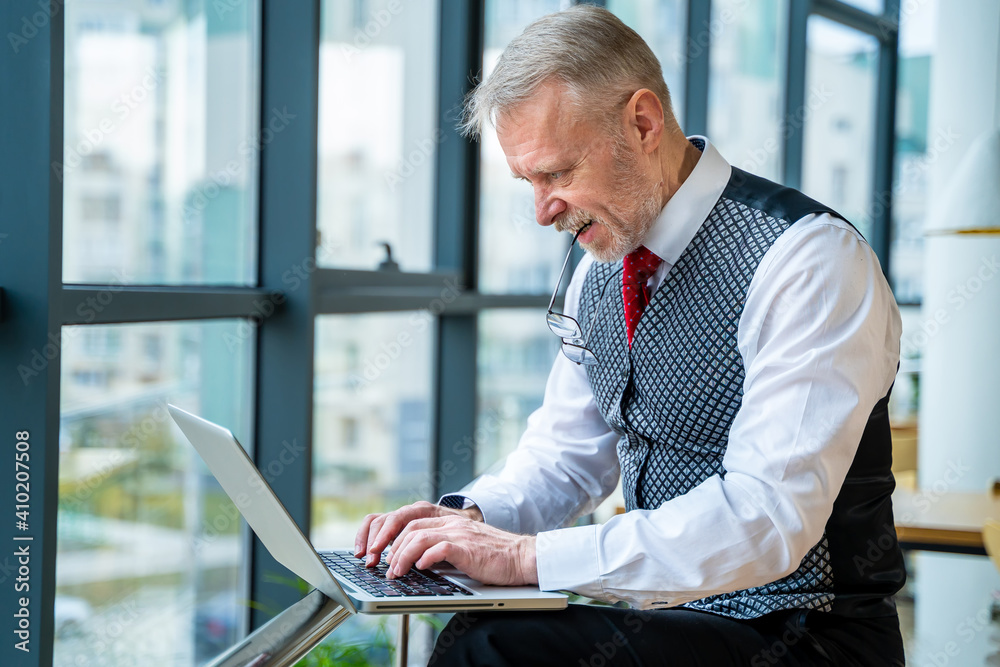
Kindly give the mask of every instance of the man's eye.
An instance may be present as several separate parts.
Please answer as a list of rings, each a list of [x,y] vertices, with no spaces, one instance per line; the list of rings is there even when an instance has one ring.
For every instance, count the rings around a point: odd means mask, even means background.
[[[562,171],[558,171],[556,172],[550,172],[549,175],[550,179],[554,180],[558,180],[564,176],[566,172]]]

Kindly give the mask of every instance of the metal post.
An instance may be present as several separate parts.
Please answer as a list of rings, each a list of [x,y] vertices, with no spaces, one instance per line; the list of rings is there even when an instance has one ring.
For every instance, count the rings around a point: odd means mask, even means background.
[[[440,9],[439,80],[439,122],[444,140],[439,144],[437,168],[435,269],[458,272],[463,277],[464,289],[475,290],[477,282],[479,146],[458,135],[456,124],[463,100],[481,69],[484,23],[483,2],[448,3]],[[474,432],[476,415],[475,389],[476,383],[477,313],[439,316],[435,357],[437,364],[435,388],[434,439],[436,443],[434,463],[435,494],[457,490],[473,478],[475,457],[455,452],[456,443],[461,443]]]
[[[262,131],[276,111],[291,117],[287,126],[260,150],[260,284],[264,289],[284,292],[284,307],[263,323],[258,330],[256,425],[254,458],[261,471],[280,470],[280,474],[270,474],[268,481],[305,534],[309,534],[311,502],[314,321],[312,279],[315,269],[315,228],[317,171],[318,64],[320,41],[320,0],[285,1],[263,0],[261,91],[260,119]],[[282,609],[302,597],[293,587],[269,581],[269,574],[288,572],[278,564],[256,538],[252,548],[251,600]],[[255,609],[251,626],[258,627],[267,619],[267,615]]]
[[[811,10],[811,0],[789,0],[788,38],[786,59],[784,121],[785,138],[782,157],[783,183],[789,187],[801,188],[804,144],[804,126],[799,120],[806,98],[806,70],[808,18]]]
[[[396,667],[406,667],[408,662],[408,647],[410,620],[409,614],[401,614],[399,618],[398,633],[396,651]]]
[[[60,294],[62,285],[62,185],[53,166],[63,163],[63,112],[64,16],[61,2],[39,4],[36,0],[10,0],[0,3],[0,25],[4,26],[0,62],[0,87],[7,103],[0,110],[0,203],[0,286],[4,291],[4,312],[0,330],[0,349],[5,351],[7,363],[0,372],[0,453],[0,495],[9,514],[0,531],[0,610],[4,640],[0,646],[0,665],[51,666],[53,659],[58,491],[61,330]]]
[[[688,5],[688,16],[686,29],[685,88],[683,127],[687,135],[705,135],[708,131],[708,113],[711,41],[711,0],[692,0]]]

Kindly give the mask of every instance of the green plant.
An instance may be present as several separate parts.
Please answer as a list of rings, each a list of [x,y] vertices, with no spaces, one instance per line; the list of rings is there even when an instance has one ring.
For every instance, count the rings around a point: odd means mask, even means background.
[[[376,620],[374,633],[360,637],[344,638],[335,631],[297,663],[295,667],[372,667],[392,664],[396,652],[395,638],[391,636],[388,617],[383,616]],[[304,595],[313,588],[301,578],[270,574],[265,576],[266,581],[283,584],[295,589]],[[426,623],[439,632],[444,628],[445,622],[437,616],[429,614],[412,615],[415,620]],[[251,601],[247,604],[253,608],[262,610],[273,616],[279,611],[265,607],[259,603]]]
[[[373,637],[352,641],[339,639],[335,632],[309,652],[295,667],[366,667],[378,665],[391,664],[395,653],[395,645],[389,635],[386,617],[378,619],[376,631]]]

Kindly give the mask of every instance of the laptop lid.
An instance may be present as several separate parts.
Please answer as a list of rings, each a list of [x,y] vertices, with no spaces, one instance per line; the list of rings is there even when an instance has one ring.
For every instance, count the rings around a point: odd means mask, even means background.
[[[174,406],[168,404],[168,410],[177,425],[202,457],[211,472],[267,549],[278,562],[351,612],[356,613],[356,608],[282,504],[231,431]]]

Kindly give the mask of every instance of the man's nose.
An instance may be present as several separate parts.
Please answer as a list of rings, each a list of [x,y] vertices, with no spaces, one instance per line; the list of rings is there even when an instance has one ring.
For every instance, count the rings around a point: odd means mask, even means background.
[[[550,193],[540,188],[536,188],[535,193],[535,199],[536,219],[539,224],[543,226],[548,226],[552,224],[556,216],[565,211],[567,207],[565,202],[561,198],[552,196]]]

